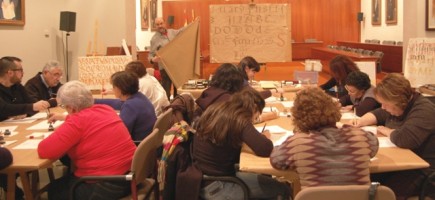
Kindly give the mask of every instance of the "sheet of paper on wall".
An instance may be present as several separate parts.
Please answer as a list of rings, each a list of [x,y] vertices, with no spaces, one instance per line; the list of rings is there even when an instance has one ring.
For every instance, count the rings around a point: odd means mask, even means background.
[[[378,137],[379,145],[380,148],[391,147],[398,147],[393,143],[392,143],[389,137]]]
[[[49,126],[49,124],[47,120],[43,120],[43,121],[28,128],[26,129],[29,130],[48,130]],[[55,128],[55,129],[61,125],[62,123],[63,125],[63,121],[57,121],[51,125]]]
[[[20,144],[12,148],[15,149],[37,149],[37,148],[39,144],[42,140],[43,139],[29,139]]]

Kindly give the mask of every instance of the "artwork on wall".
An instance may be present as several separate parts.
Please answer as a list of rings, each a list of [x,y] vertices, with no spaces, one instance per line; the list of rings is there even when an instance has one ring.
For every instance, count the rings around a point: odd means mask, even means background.
[[[150,19],[151,31],[156,31],[157,29],[156,25],[155,24],[155,19],[157,16],[157,0],[150,0]]]
[[[435,30],[435,0],[426,0],[426,30]]]
[[[141,26],[142,30],[147,30],[149,27],[149,0],[141,0],[140,3],[141,1],[140,7],[141,5]]]
[[[372,25],[380,25],[381,23],[381,0],[372,0],[372,12],[371,17],[372,21]]]
[[[397,24],[397,0],[384,0],[386,1],[385,6],[386,4],[386,17],[385,15],[386,20],[386,24]]]
[[[25,0],[0,0],[1,9],[0,10],[0,25],[17,25],[21,26],[25,25]]]
[[[380,25],[381,23],[381,0],[372,0],[372,25]]]

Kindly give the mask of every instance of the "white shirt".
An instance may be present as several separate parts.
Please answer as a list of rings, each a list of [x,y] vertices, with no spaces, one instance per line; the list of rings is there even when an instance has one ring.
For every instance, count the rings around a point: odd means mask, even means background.
[[[170,104],[166,95],[165,91],[158,80],[154,77],[148,74],[146,74],[146,75],[139,79],[139,91],[145,95],[151,102],[153,105],[155,109],[156,116],[158,116],[162,113],[162,109]]]

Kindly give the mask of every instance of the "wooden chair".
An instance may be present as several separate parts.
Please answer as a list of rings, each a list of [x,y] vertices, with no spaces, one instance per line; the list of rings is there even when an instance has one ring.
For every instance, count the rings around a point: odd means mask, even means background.
[[[357,200],[396,200],[395,195],[393,191],[389,188],[385,186],[375,186],[380,183],[372,183],[373,187],[366,185],[354,185],[332,186],[327,186],[309,187],[302,190],[296,195],[295,200],[350,200],[348,199]],[[374,198],[369,198],[369,188],[375,188]]]
[[[156,121],[154,125],[154,129],[158,129],[159,131],[158,133],[160,141],[162,142],[163,140],[164,135],[167,131],[174,123],[172,119],[172,117],[173,109],[171,108],[165,111],[165,112],[158,116]]]
[[[156,178],[157,174],[157,170],[156,166],[157,162],[157,150],[161,145],[161,140],[159,140],[159,129],[154,129],[152,133],[143,140],[141,142],[137,148],[133,156],[132,165],[129,173],[125,175],[94,176],[86,176],[82,177],[71,187],[70,192],[70,199],[73,200],[75,199],[75,189],[82,183],[86,181],[126,181],[131,182],[131,197],[127,197],[127,199],[131,199],[138,200],[138,194],[145,194],[145,200],[154,190],[154,199],[159,199],[159,192],[157,180]],[[141,183],[142,186],[138,192],[138,187]]]

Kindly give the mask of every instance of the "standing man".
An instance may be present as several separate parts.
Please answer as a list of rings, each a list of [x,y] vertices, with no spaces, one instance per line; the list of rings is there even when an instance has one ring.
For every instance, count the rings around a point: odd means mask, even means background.
[[[155,19],[155,24],[158,28],[158,32],[155,33],[150,42],[150,51],[149,56],[148,58],[151,64],[158,63],[161,76],[162,80],[162,85],[164,89],[166,92],[168,99],[170,99],[171,93],[170,93],[172,81],[166,72],[163,68],[162,63],[160,63],[160,57],[156,55],[156,51],[160,50],[159,49],[167,44],[177,36],[182,30],[182,29],[175,30],[173,29],[168,29],[167,30],[165,21],[160,17],[159,17]],[[174,93],[173,97],[175,97],[177,92],[177,87],[176,89],[174,84]]]
[[[21,83],[23,75],[23,68],[21,64],[21,59],[14,57],[4,57],[0,59],[0,122],[8,118],[22,118],[28,115],[32,115],[39,111],[47,109],[51,105],[46,101],[42,100],[38,101],[28,95],[24,87]]]
[[[59,80],[63,77],[63,72],[62,67],[57,60],[49,60],[45,65],[42,70],[42,72],[38,72],[34,77],[30,79],[26,82],[25,87],[29,95],[33,98],[40,100],[46,100],[50,103],[50,107],[54,107],[57,106],[56,97],[58,89],[62,86]]]

